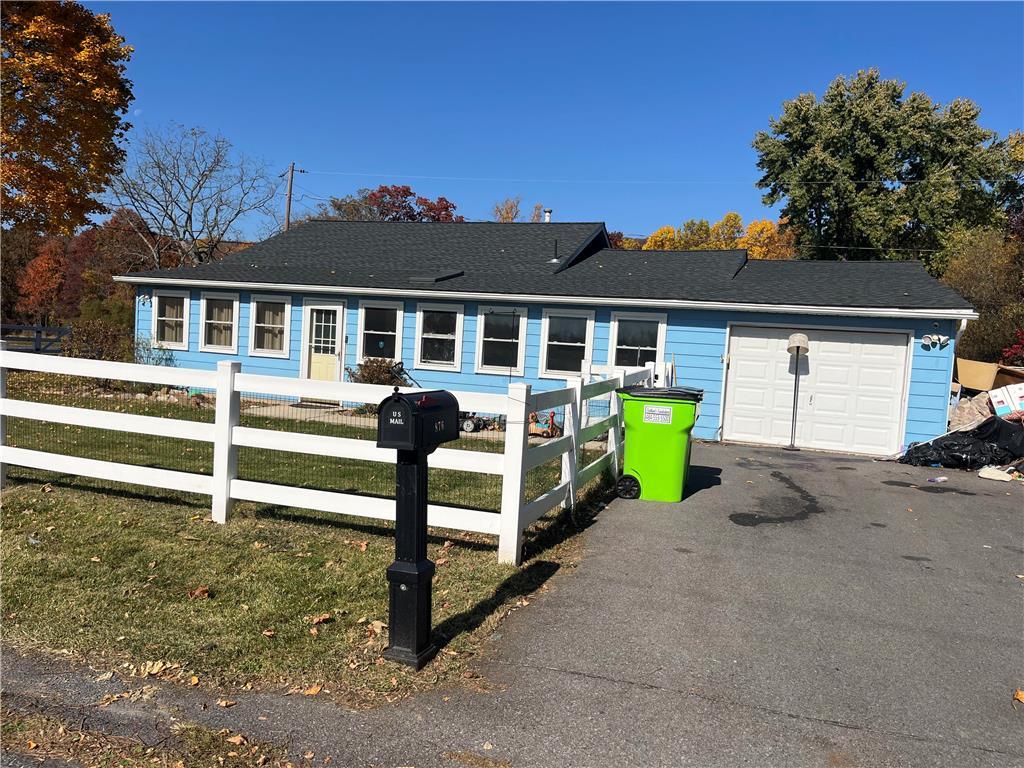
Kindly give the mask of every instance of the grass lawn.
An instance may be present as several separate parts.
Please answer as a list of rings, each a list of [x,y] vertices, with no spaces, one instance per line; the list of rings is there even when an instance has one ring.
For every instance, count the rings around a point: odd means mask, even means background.
[[[320,693],[359,706],[399,697],[417,689],[473,676],[467,665],[497,622],[576,554],[575,523],[564,518],[544,519],[527,534],[527,561],[522,568],[497,564],[493,537],[434,530],[428,553],[438,566],[434,586],[434,626],[444,646],[436,661],[418,674],[381,658],[386,641],[387,601],[385,569],[393,558],[393,536],[390,524],[253,504],[240,504],[226,527],[209,522],[208,498],[173,492],[141,490],[127,486],[12,467],[2,503],[2,584],[4,640],[27,650],[68,652],[95,667],[146,674],[145,662],[162,662],[161,677],[219,687],[323,688]]]

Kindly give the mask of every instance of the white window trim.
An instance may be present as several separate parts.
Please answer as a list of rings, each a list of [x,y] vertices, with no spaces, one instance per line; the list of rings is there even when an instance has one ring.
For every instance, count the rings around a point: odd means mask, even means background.
[[[190,312],[191,300],[190,291],[184,290],[157,289],[153,291],[151,302],[151,333],[152,345],[162,349],[187,351],[189,347],[190,335]],[[157,338],[159,297],[184,298],[183,313],[184,328],[183,333],[183,342],[179,343],[162,342]]]
[[[258,294],[251,294],[249,304],[249,356],[254,357],[262,357],[284,359],[290,358],[291,315],[292,311],[291,299],[290,295]],[[277,303],[283,303],[285,308],[284,314],[283,347],[282,351],[270,350],[262,350],[255,347],[256,332],[256,302]]]
[[[336,355],[338,359],[336,370],[336,380],[341,381],[343,377],[345,358],[347,347],[346,325],[347,319],[347,306],[344,300],[329,298],[305,297],[303,301],[301,328],[300,378],[309,379],[309,355],[310,335],[312,331],[311,315],[313,308],[336,309],[338,313],[338,335],[336,343]]]
[[[627,312],[611,312],[609,335],[608,366],[614,368],[622,368],[615,366],[615,356],[617,345],[618,325],[619,319],[630,320],[658,321],[658,333],[656,353],[656,363],[664,362],[667,321],[667,313]]]
[[[461,372],[462,362],[464,314],[464,305],[459,304],[418,303],[416,310],[415,360],[414,369]],[[456,314],[454,362],[450,364],[435,362],[437,361],[426,362],[422,360],[423,325],[423,315],[425,311],[448,312]]]
[[[359,302],[356,355],[357,363],[363,362],[366,358],[363,354],[363,342],[365,310],[369,308],[391,309],[396,311],[396,338],[394,362],[401,362],[403,358],[404,316],[404,302],[364,300]]]
[[[239,327],[239,293],[202,292],[200,302],[199,345],[199,350],[203,352],[211,352],[237,354]],[[233,300],[232,342],[230,346],[217,346],[205,344],[206,304],[208,299],[226,299]]]
[[[476,322],[476,338],[475,371],[479,373],[520,376],[525,376],[525,361],[528,318],[528,311],[526,307],[518,306],[496,306],[482,305],[477,307]],[[510,314],[514,312],[520,316],[518,347],[518,356],[516,368],[486,366],[482,363],[485,317],[491,312],[498,314]]]
[[[559,309],[543,309],[541,325],[541,346],[539,376],[541,378],[559,379],[563,380],[569,377],[581,375],[581,369],[574,372],[549,370],[547,364],[549,337],[549,317],[581,317],[587,319],[583,360],[592,359],[594,333],[595,327],[595,313],[591,310]]]

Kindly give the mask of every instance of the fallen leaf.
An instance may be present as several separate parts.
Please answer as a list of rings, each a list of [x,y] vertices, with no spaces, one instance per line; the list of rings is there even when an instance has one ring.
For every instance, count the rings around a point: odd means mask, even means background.
[[[101,558],[97,556],[94,556],[90,558],[91,563],[92,562],[97,562],[95,563],[101,562]]]
[[[255,541],[252,545],[254,549],[261,549],[266,547],[267,545],[264,543],[259,541]]]
[[[48,484],[43,485],[41,489],[43,493],[49,493],[54,491],[54,489],[51,484],[47,483]]]
[[[109,681],[113,676],[113,671],[108,671],[95,678],[95,682]]]
[[[227,699],[217,699],[217,705],[223,708],[229,708],[235,706],[237,702],[233,700]]]
[[[303,758],[307,760],[311,760],[314,758],[315,754],[311,751],[307,751],[303,754]]]
[[[318,625],[332,621],[333,615],[329,612],[319,614],[307,616],[306,615],[305,620],[312,625]]]
[[[361,552],[365,552],[367,549],[368,545],[368,541],[363,541],[359,542],[359,548]]]
[[[302,694],[306,696],[314,696],[319,694],[322,690],[322,686],[318,684],[313,684],[302,691]]]
[[[379,620],[375,620],[370,622],[368,626],[371,632],[375,634],[379,635],[386,626],[387,628],[387,624]]]
[[[208,599],[210,596],[209,586],[205,585],[199,585],[188,591],[187,595],[190,600],[197,599]]]
[[[442,566],[448,563],[448,558],[439,558],[439,559],[435,561],[435,565],[438,566]]]
[[[309,634],[313,635],[314,636],[318,635],[318,628],[315,626],[309,628]]]
[[[244,736],[240,734],[235,735],[224,739],[228,742],[236,746],[240,746],[246,743],[246,740]]]
[[[199,683],[199,677],[194,675],[189,678],[189,685],[192,686],[197,686]]]
[[[368,617],[364,616],[357,620],[357,624],[363,624],[367,622],[368,621]]]
[[[262,631],[262,635],[269,638],[273,638],[276,634],[275,630],[269,628]]]
[[[38,744],[32,740],[28,740],[27,743],[27,747],[29,750],[33,750],[37,748]]]
[[[398,683],[398,681],[397,677],[391,677],[390,680],[392,687],[397,687]]]
[[[1012,703],[1015,710],[1017,702],[1024,703],[1024,689],[1018,688],[1014,691]]]
[[[47,526],[45,530],[48,532],[53,532],[51,531],[55,530],[55,526],[51,525],[49,526]]]
[[[148,567],[151,569],[155,568],[157,564],[156,561],[151,561],[148,563]]]
[[[483,745],[483,749],[488,751],[493,749],[493,745],[489,742],[485,742]]]

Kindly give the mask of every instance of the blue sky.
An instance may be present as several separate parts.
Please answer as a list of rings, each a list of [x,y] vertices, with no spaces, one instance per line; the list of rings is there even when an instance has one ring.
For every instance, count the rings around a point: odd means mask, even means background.
[[[91,9],[109,13],[117,30],[137,49],[129,69],[136,98],[131,119],[136,126],[162,125],[172,120],[221,132],[241,150],[283,170],[291,160],[311,172],[297,177],[296,207],[300,212],[321,198],[383,183],[409,183],[419,194],[448,196],[469,219],[489,218],[495,200],[520,194],[526,211],[537,201],[553,208],[556,220],[605,220],[610,228],[638,234],[695,217],[716,218],[733,209],[747,220],[772,214],[761,203],[752,140],[786,100],[807,91],[820,94],[832,78],[872,66],[941,102],[967,96],[982,107],[982,124],[1002,134],[1024,126],[1024,97],[1020,77],[1024,61],[1024,3],[936,3],[505,4],[147,3],[86,3]]]

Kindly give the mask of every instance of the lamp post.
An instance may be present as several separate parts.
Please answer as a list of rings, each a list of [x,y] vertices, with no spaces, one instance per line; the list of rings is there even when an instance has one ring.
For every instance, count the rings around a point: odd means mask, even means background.
[[[802,333],[794,333],[789,338],[787,344],[787,352],[794,357],[794,379],[793,402],[791,424],[791,435],[790,444],[784,449],[792,451],[799,451],[795,444],[797,425],[798,403],[800,375],[800,365],[801,355],[806,355],[809,349],[808,337]]]

